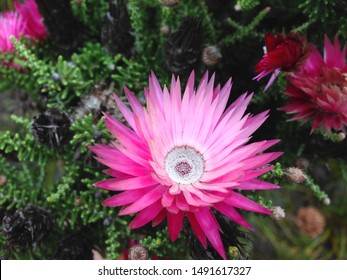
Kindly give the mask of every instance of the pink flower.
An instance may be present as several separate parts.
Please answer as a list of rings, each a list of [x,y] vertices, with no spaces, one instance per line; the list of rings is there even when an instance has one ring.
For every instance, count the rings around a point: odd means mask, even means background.
[[[347,74],[346,51],[346,44],[341,51],[339,42],[336,37],[333,45],[327,37],[325,35],[324,59],[315,47],[313,49],[306,63],[302,69],[288,78],[292,85],[287,86],[285,94],[289,96],[289,105],[279,108],[288,113],[296,115],[290,120],[301,120],[305,122],[309,121],[313,123],[311,133],[319,127],[329,133],[333,127],[336,130],[344,130],[347,125]]]
[[[134,95],[125,87],[125,92],[131,106],[131,110],[116,96],[114,96],[119,109],[129,124],[130,128],[105,113],[106,126],[116,139],[112,146],[99,144],[89,148],[98,155],[97,160],[108,167],[105,173],[115,178],[95,183],[96,187],[121,192],[103,201],[104,205],[113,207],[122,206],[119,215],[126,215],[138,213],[129,226],[132,230],[151,222],[154,227],[166,218],[170,240],[175,240],[180,233],[185,216],[188,220],[200,242],[206,247],[208,239],[211,244],[222,257],[227,258],[220,235],[221,229],[212,210],[217,211],[248,229],[253,229],[235,208],[266,214],[272,214],[270,210],[243,196],[238,190],[256,190],[275,189],[280,187],[256,178],[273,168],[267,164],[282,154],[277,152],[261,153],[280,140],[268,140],[247,144],[252,134],[267,118],[267,111],[255,116],[244,113],[253,95],[242,94],[228,109],[224,110],[230,95],[231,78],[221,90],[220,85],[214,88],[214,76],[209,80],[206,72],[197,89],[194,89],[194,72],[191,73],[182,98],[180,80],[173,77],[170,90],[165,86],[161,88],[153,73],[149,80],[149,89],[145,89],[147,108],[143,107]]]
[[[23,36],[26,26],[25,22],[21,16],[14,12],[6,12],[2,14],[0,14],[0,50],[2,53],[11,52],[15,49],[10,39],[11,36],[13,36],[18,39],[19,39],[22,34]]]
[[[22,3],[15,1],[14,3],[16,11],[21,15],[26,22],[26,24],[25,35],[29,37],[35,38],[39,40],[43,39],[47,36],[47,32],[46,28],[43,23],[43,20],[39,12],[38,7],[35,1],[36,0],[24,0],[24,2]]]
[[[310,48],[306,41],[306,37],[301,35],[298,33],[289,33],[285,35],[279,33],[275,36],[270,33],[266,33],[265,38],[266,52],[263,57],[260,61],[256,66],[256,70],[259,74],[254,78],[258,81],[269,74],[273,73],[265,89],[266,91],[274,81],[281,70],[288,72],[292,72],[297,70],[303,63],[307,58],[310,52]]]

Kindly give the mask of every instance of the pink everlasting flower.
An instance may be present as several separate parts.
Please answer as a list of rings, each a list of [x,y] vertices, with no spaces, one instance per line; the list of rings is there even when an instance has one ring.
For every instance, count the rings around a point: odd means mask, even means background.
[[[279,108],[288,113],[296,115],[290,120],[301,120],[305,122],[309,121],[313,123],[311,133],[319,127],[329,133],[333,127],[336,130],[344,130],[347,125],[347,74],[346,51],[346,44],[341,51],[339,42],[336,37],[333,45],[325,35],[324,59],[315,46],[306,63],[302,69],[288,78],[292,85],[287,86],[285,94],[289,96],[289,105]]]
[[[19,39],[22,34],[23,36],[26,26],[25,22],[21,16],[14,12],[6,12],[2,14],[0,14],[0,50],[2,53],[11,52],[15,49],[10,39],[11,36],[13,36],[18,39]]]
[[[22,3],[15,1],[14,3],[16,11],[21,15],[26,22],[25,34],[26,36],[40,40],[44,39],[47,35],[47,31],[46,28],[43,23],[43,20],[39,12],[38,7],[35,1],[36,0],[24,0],[24,2]]]
[[[115,99],[119,109],[128,123],[130,128],[105,113],[105,125],[117,140],[110,145],[98,144],[89,148],[98,155],[97,160],[108,167],[105,173],[115,178],[95,183],[96,187],[120,192],[102,203],[112,207],[122,206],[119,215],[126,215],[138,213],[129,226],[134,229],[151,222],[154,227],[166,218],[170,237],[172,241],[178,238],[185,216],[188,220],[200,242],[206,247],[207,239],[222,257],[227,258],[220,235],[221,229],[212,210],[217,211],[248,229],[253,229],[235,208],[271,215],[271,211],[240,194],[237,190],[261,190],[278,188],[278,186],[256,179],[273,168],[267,164],[282,154],[277,152],[261,153],[279,141],[269,140],[247,144],[252,134],[266,120],[268,111],[255,116],[244,113],[253,95],[243,94],[225,111],[231,88],[231,78],[222,89],[218,86],[214,89],[214,76],[209,80],[206,72],[197,89],[194,88],[194,72],[191,73],[182,97],[179,79],[172,78],[171,89],[161,88],[153,73],[149,80],[149,89],[145,89],[145,94],[147,107],[145,109],[134,95],[125,87],[125,92],[131,106],[131,110],[115,95]]]

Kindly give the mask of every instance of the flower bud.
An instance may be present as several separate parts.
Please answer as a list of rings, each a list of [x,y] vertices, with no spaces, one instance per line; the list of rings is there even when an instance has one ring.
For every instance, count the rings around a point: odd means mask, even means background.
[[[331,201],[329,197],[325,197],[323,200],[323,204],[328,206],[329,205],[331,204]]]
[[[300,230],[308,236],[314,238],[318,236],[323,232],[325,225],[325,219],[321,212],[317,208],[313,207],[303,207],[299,209],[299,210],[296,217],[296,223]]]
[[[0,187],[4,186],[7,182],[7,180],[6,176],[2,175],[0,177]]]
[[[160,32],[164,35],[166,35],[170,33],[170,29],[168,25],[162,25],[160,29]]]
[[[168,7],[172,7],[178,4],[179,4],[179,0],[160,0],[161,4],[163,4],[163,5]]]
[[[340,132],[339,134],[338,132],[337,138],[339,141],[343,141],[346,137],[346,134],[342,132]]]
[[[148,256],[148,252],[147,249],[146,249],[140,245],[135,245],[130,248],[129,256],[128,256],[130,260],[146,260]]]
[[[273,212],[271,216],[274,219],[278,221],[279,221],[285,218],[285,212],[283,208],[279,206],[274,206],[270,208]]]
[[[294,167],[290,167],[284,170],[284,175],[287,180],[294,183],[298,183],[298,184],[303,182],[306,178],[306,176],[302,170],[298,168]]]
[[[213,66],[219,63],[222,57],[222,56],[219,49],[215,46],[211,45],[213,46],[208,46],[203,49],[202,54],[202,62],[207,66]]]

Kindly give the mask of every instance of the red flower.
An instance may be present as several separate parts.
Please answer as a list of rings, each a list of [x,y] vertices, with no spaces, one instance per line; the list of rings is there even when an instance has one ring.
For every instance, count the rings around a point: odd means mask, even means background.
[[[324,58],[314,46],[310,55],[305,64],[300,70],[289,77],[291,85],[287,86],[285,94],[289,96],[288,101],[289,104],[279,109],[291,114],[296,114],[291,120],[301,120],[304,122],[312,122],[312,128],[311,133],[319,127],[329,133],[333,128],[337,131],[344,131],[347,126],[347,67],[346,56],[347,50],[346,45],[341,49],[338,39],[335,38],[333,45],[325,35]]]
[[[306,60],[310,52],[310,47],[307,43],[306,38],[298,33],[290,33],[286,35],[280,34],[280,33],[275,36],[270,33],[266,33],[265,36],[266,53],[261,60],[256,66],[256,72],[260,74],[253,78],[258,81],[272,72],[274,72],[268,83],[265,90],[273,83],[280,70],[288,72],[293,72],[299,69],[299,68]]]

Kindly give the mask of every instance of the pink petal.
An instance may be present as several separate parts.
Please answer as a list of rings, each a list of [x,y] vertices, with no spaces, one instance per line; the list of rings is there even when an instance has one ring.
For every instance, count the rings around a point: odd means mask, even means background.
[[[228,205],[223,202],[216,204],[214,206],[215,209],[233,221],[250,230],[254,230],[253,229],[245,219],[232,207]]]
[[[181,192],[180,194],[175,196],[175,201],[177,208],[181,210],[182,211],[186,212],[190,210],[190,207],[185,198],[183,194]]]
[[[253,201],[238,193],[234,192],[232,192],[231,196],[228,198],[224,200],[224,203],[234,207],[243,209],[249,211],[265,214],[272,214],[272,211],[264,207]]]
[[[244,160],[241,162],[245,165],[243,166],[247,166],[247,169],[257,168],[261,167],[266,164],[274,160],[279,157],[284,153],[282,152],[271,152],[273,153],[268,153],[260,154],[251,158]]]
[[[163,207],[167,208],[171,206],[174,200],[174,196],[170,194],[168,188],[164,193],[162,199],[161,198],[161,202],[163,206]]]
[[[268,182],[255,179],[252,180],[249,180],[241,183],[233,188],[236,188],[234,189],[247,190],[262,190],[273,189],[277,189],[281,187]]]
[[[119,215],[123,215],[132,214],[138,212],[151,205],[157,201],[161,198],[166,188],[164,188],[164,187],[160,185],[143,195],[140,199],[128,206],[122,209],[119,213]]]
[[[180,233],[183,223],[184,213],[181,211],[180,210],[177,214],[173,214],[169,212],[168,212],[167,216],[168,226],[168,230],[171,241],[175,241],[178,237]]]
[[[124,173],[131,175],[136,176],[148,175],[149,171],[149,170],[133,162],[129,162],[125,160],[123,160],[113,161],[95,157],[95,159],[110,168],[118,171]]]
[[[140,212],[132,221],[129,225],[129,228],[132,229],[138,228],[143,226],[148,223],[153,219],[160,213],[163,208],[159,200],[153,204],[149,206]]]
[[[164,207],[164,209],[162,209],[160,213],[152,220],[152,226],[155,227],[161,223],[167,215],[167,211]]]
[[[128,123],[133,129],[136,129],[134,120],[133,115],[133,114],[130,109],[126,106],[116,94],[113,94],[113,96],[118,107],[118,108],[124,117],[125,119]]]
[[[126,191],[119,194],[113,196],[105,200],[102,204],[106,206],[113,207],[121,206],[126,205],[132,203],[136,201],[144,195],[144,194],[152,189],[153,188],[148,188],[134,190]]]
[[[131,177],[133,178],[125,179],[109,179],[95,183],[94,186],[105,189],[115,191],[124,191],[128,190],[139,189],[158,184],[152,177],[151,175],[146,175],[148,176]]]
[[[223,259],[226,259],[226,256],[223,244],[220,235],[218,231],[219,226],[218,224],[212,216],[213,215],[209,209],[205,207],[202,207],[197,210],[194,214],[201,228],[207,237],[211,244],[213,246]]]
[[[205,249],[207,246],[207,244],[206,235],[200,226],[195,216],[192,212],[187,212],[186,215],[188,220],[191,225],[194,232],[200,242],[203,246]]]

